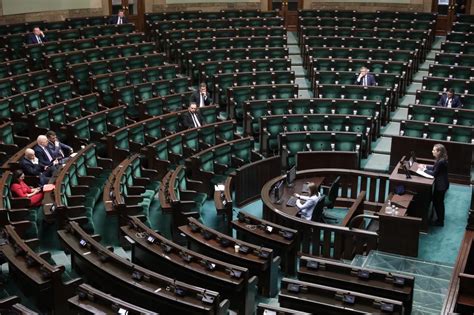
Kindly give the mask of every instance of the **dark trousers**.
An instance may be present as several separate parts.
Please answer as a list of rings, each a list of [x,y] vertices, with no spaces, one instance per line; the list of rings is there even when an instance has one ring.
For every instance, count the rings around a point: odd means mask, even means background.
[[[442,190],[442,191],[435,190],[433,193],[433,205],[436,213],[437,221],[438,222],[444,222],[445,212],[445,208],[444,201],[446,190]]]

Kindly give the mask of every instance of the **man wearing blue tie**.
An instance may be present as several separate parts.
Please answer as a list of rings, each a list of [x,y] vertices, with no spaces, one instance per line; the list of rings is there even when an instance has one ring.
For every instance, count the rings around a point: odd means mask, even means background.
[[[377,84],[375,79],[374,75],[370,74],[368,68],[364,67],[363,66],[360,70],[360,73],[358,74],[354,83],[355,85],[370,86],[374,86]]]
[[[34,27],[32,33],[28,34],[27,39],[27,44],[40,44],[47,41],[47,39],[46,37],[39,27]]]
[[[462,105],[459,96],[455,95],[454,89],[450,88],[447,92],[447,93],[442,95],[437,104],[439,106],[450,108],[453,108],[462,107]]]

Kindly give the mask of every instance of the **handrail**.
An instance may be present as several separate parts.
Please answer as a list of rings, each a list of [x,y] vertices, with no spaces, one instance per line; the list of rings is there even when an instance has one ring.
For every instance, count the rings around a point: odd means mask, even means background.
[[[379,220],[379,217],[374,215],[362,214],[358,215],[357,215],[351,219],[347,227],[350,229],[352,229],[353,222],[360,218],[368,218],[372,219]]]

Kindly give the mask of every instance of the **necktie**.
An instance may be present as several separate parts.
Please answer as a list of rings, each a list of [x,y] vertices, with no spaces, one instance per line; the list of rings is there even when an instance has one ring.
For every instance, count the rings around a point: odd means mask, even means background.
[[[47,149],[48,148],[43,147],[43,149],[45,152],[50,162],[53,160],[52,156],[50,154]]]
[[[205,105],[204,102],[205,100],[203,94],[200,94],[200,107],[203,107]]]
[[[37,37],[37,41],[38,43],[42,43],[41,37],[39,36],[35,36]]]
[[[195,113],[192,113],[192,116],[194,124],[195,127],[199,127],[201,126],[197,117]]]
[[[450,97],[447,101],[447,104],[446,104],[448,108],[451,108],[452,101],[451,103],[452,99]]]
[[[367,86],[367,78],[365,75],[363,78],[363,86]]]
[[[122,18],[120,17],[118,17],[118,23],[116,24],[122,24]]]

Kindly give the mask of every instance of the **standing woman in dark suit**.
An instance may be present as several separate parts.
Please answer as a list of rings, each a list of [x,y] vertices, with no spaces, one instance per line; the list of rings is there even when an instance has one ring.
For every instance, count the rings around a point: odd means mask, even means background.
[[[448,174],[448,157],[447,152],[443,144],[435,144],[432,153],[436,160],[434,165],[430,166],[422,165],[424,171],[428,174],[434,176],[434,181],[433,204],[436,212],[437,220],[432,224],[438,226],[444,226],[445,208],[444,202],[445,194],[449,187]]]

